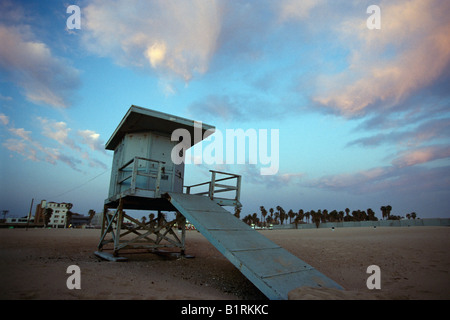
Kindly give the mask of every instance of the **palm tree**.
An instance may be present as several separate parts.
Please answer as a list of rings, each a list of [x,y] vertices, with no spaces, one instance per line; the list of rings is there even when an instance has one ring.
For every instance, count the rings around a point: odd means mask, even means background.
[[[303,220],[305,216],[303,209],[300,209],[298,212],[298,220],[303,222]]]
[[[412,212],[411,214],[411,218],[414,219],[416,219],[416,215],[417,216],[415,212]]]
[[[72,213],[69,209],[66,214],[66,216],[65,227],[68,228],[73,215],[73,211]]]
[[[328,216],[328,210],[324,209],[322,212],[321,220],[323,223],[327,222],[329,217]]]
[[[349,215],[350,211],[349,207],[348,209],[347,207],[345,210],[346,215],[344,219],[344,221],[350,221],[352,220]]]
[[[308,224],[310,221],[311,214],[309,211],[305,213],[305,216]]]
[[[280,213],[277,209],[277,211],[275,211],[274,218],[276,223],[280,222],[278,220],[280,217]]]
[[[319,209],[318,212],[316,212],[313,210],[311,210],[311,214],[312,222],[315,223],[317,228],[319,227],[321,220],[321,213]]]
[[[91,222],[91,221],[95,215],[96,214],[95,210],[91,209],[88,211],[89,221],[89,225]]]
[[[249,225],[253,224],[252,223],[252,216],[249,214],[242,219],[242,220]]]
[[[294,224],[296,229],[298,229],[298,224],[301,220],[300,215],[297,214],[294,220]]]
[[[263,207],[265,206],[260,206],[261,213],[264,220],[264,227],[266,224],[266,220],[265,218],[267,214],[267,210]]]
[[[288,212],[289,220],[289,224],[292,224],[292,218],[294,218],[296,214],[294,212],[291,208]]]
[[[361,211],[360,212],[360,221],[365,221],[369,220],[367,218],[367,213],[363,210]]]
[[[281,206],[277,206],[276,208],[279,213],[280,223],[282,226],[284,219],[285,221],[286,216],[286,212],[284,210]]]
[[[259,219],[256,212],[252,214],[251,218],[253,222],[254,225],[255,223],[255,226],[259,224]]]
[[[51,208],[46,208],[44,211],[44,227],[47,227],[50,221],[50,219],[53,213],[53,209]]]
[[[382,218],[385,219],[386,217],[386,207],[385,206],[381,206],[380,209],[382,212]]]
[[[367,209],[368,220],[371,221],[375,221],[379,220],[375,217],[375,212],[370,208]]]
[[[234,212],[235,210],[234,215],[234,216],[238,218],[238,219],[240,218],[241,208],[240,206],[236,206]]]
[[[386,213],[388,221],[390,219],[390,215],[392,208],[389,204],[387,207],[386,205]]]
[[[339,221],[342,222],[344,221],[344,211],[340,210],[342,211],[339,211],[338,216],[339,214]]]

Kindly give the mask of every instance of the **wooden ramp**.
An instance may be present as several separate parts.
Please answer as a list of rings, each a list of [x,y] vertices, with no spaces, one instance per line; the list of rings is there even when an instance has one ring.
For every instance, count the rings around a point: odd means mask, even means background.
[[[324,287],[342,289],[342,287],[306,263],[262,235],[224,209],[208,197],[203,196],[175,193],[168,193],[167,197],[174,207],[188,220],[234,265],[263,293],[270,299],[275,300],[287,299],[289,291],[299,287]]]

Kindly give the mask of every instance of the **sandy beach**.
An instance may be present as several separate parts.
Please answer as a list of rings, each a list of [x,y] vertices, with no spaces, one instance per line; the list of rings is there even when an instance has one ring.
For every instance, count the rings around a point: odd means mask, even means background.
[[[265,299],[264,295],[249,281],[197,231],[188,231],[186,236],[187,254],[195,256],[190,259],[179,259],[148,253],[121,254],[129,259],[125,262],[111,262],[102,260],[94,255],[101,230],[84,229],[0,229],[0,274],[1,282],[0,299],[118,299],[122,300],[137,299],[150,299],[173,300],[183,299],[210,300],[248,300]],[[450,256],[448,252],[450,245],[450,227],[389,227],[361,228],[265,230],[259,232],[311,265],[344,287],[346,291],[304,288],[293,290],[288,296],[292,299],[450,299]],[[66,272],[69,265],[79,265],[81,272],[81,290],[69,290],[65,283],[69,276]],[[366,272],[369,265],[379,265],[381,273],[381,289],[369,290],[366,285],[367,278],[371,275]]]

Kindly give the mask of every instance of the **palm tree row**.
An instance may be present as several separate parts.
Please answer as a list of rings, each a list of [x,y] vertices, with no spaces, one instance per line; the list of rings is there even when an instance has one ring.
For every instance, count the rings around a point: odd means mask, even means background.
[[[263,220],[262,222],[255,211],[255,213],[246,215],[242,220],[250,225],[253,224],[257,226],[266,226],[272,224],[283,224],[289,220],[289,224],[315,223],[317,227],[320,223],[333,222],[362,221],[379,221],[374,212],[370,207],[366,211],[362,210],[354,210],[350,212],[350,208],[347,208],[343,211],[331,210],[333,211],[323,210],[313,210],[305,212],[302,208],[296,212],[291,209],[287,213],[280,205],[275,208],[271,208],[267,211],[264,206],[260,206],[261,215]],[[392,220],[397,220],[401,218],[400,216],[391,215],[392,207],[389,205],[380,207],[383,219]],[[407,214],[406,217],[416,219],[416,213],[412,212],[411,214]],[[235,216],[240,218],[241,208],[235,210]]]

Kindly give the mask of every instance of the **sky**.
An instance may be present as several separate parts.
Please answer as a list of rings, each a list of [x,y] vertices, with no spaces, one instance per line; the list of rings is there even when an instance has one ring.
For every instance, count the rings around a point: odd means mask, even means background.
[[[210,169],[223,170],[242,175],[242,217],[259,211],[259,207],[274,208],[279,205],[286,210],[374,210],[381,219],[380,206],[392,205],[392,214],[403,216],[414,211],[419,218],[450,217],[450,19],[450,2],[438,0],[360,1],[232,0],[154,0],[18,1],[4,0],[0,5],[0,210],[9,210],[8,217],[27,215],[33,198],[33,207],[42,200],[73,203],[72,211],[85,215],[91,209],[101,211],[108,192],[113,154],[104,146],[132,104],[214,125],[221,134],[231,130],[278,130],[278,145],[268,144],[269,150],[279,150],[277,174],[261,175],[262,163],[186,164],[185,184],[209,181]],[[74,11],[66,11],[71,4],[80,8],[78,21]],[[372,5],[379,7],[379,15],[366,9]],[[77,20],[80,28],[72,28]]]

